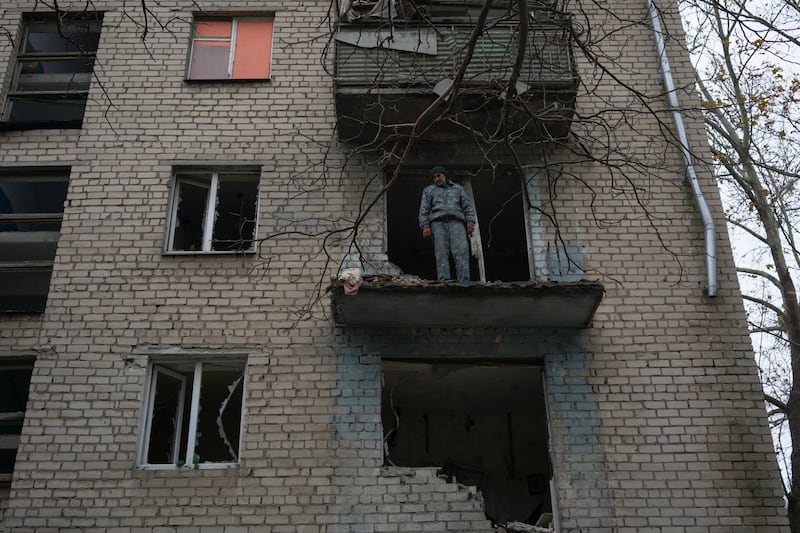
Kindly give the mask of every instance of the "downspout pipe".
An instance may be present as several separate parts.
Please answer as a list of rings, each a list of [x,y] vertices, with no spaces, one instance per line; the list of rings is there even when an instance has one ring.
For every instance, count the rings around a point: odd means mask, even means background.
[[[692,160],[688,139],[679,104],[665,45],[664,36],[658,12],[652,0],[645,0],[652,27],[668,102],[670,107],[686,169],[686,179],[691,187],[694,198],[704,226],[707,279],[706,295],[710,297],[716,296],[717,290],[716,231],[712,215],[701,189]]]

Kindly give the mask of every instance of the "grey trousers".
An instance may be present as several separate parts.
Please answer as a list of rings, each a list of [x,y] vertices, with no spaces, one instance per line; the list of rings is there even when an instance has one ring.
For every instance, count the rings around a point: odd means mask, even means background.
[[[469,257],[469,245],[464,221],[454,220],[447,221],[432,221],[430,225],[432,233],[438,280],[445,280],[452,279],[449,256],[452,256],[456,271],[456,279],[460,282],[470,281]]]

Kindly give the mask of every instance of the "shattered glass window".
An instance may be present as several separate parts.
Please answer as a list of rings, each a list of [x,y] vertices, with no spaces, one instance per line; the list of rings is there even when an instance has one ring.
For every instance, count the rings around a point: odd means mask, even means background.
[[[177,195],[178,199],[173,246],[173,250],[198,251],[203,250],[203,240],[204,224],[209,194],[210,180],[199,177],[195,179],[180,179],[177,184]]]
[[[219,184],[216,218],[213,231],[212,250],[245,250],[251,248],[255,227],[257,191],[257,177],[252,176],[222,175]]]
[[[180,443],[180,437],[184,432],[182,423],[187,376],[161,367],[154,367],[153,376],[154,383],[153,388],[154,392],[149,445],[147,457],[147,462],[151,464],[175,464],[179,459]]]
[[[201,388],[196,447],[195,452],[203,462],[237,462],[239,454],[239,441],[241,421],[244,369],[220,364],[205,363]]]
[[[167,252],[237,252],[253,250],[256,227],[259,173],[232,172],[228,173],[211,172],[207,173],[179,173],[176,179]]]
[[[230,464],[238,462],[242,419],[246,362],[242,358],[223,361],[193,361],[153,364],[148,396],[147,416],[140,463],[144,466],[170,466],[199,468],[213,464]]]

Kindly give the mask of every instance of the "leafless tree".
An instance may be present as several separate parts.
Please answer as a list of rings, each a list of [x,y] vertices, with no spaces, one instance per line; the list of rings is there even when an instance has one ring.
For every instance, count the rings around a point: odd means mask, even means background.
[[[798,130],[800,86],[797,63],[793,62],[800,50],[799,11],[793,2],[718,2],[714,0],[691,0],[685,3],[688,29],[717,177],[727,198],[727,217],[738,246],[738,265],[771,422],[786,479],[784,483],[792,531],[800,531],[800,369],[800,306],[796,288],[800,262],[800,250],[797,246],[800,199],[796,186],[800,171],[800,134]]]

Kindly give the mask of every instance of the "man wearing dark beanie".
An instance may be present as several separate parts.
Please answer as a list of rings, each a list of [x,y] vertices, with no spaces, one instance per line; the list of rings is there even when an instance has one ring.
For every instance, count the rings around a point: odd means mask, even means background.
[[[442,166],[434,166],[429,173],[435,182],[423,190],[419,211],[419,224],[424,238],[433,238],[434,249],[437,271],[437,280],[453,280],[450,265],[450,257],[452,256],[456,271],[456,279],[460,282],[470,281],[468,235],[472,235],[476,219],[475,212],[469,201],[463,188],[447,178],[447,170]]]

